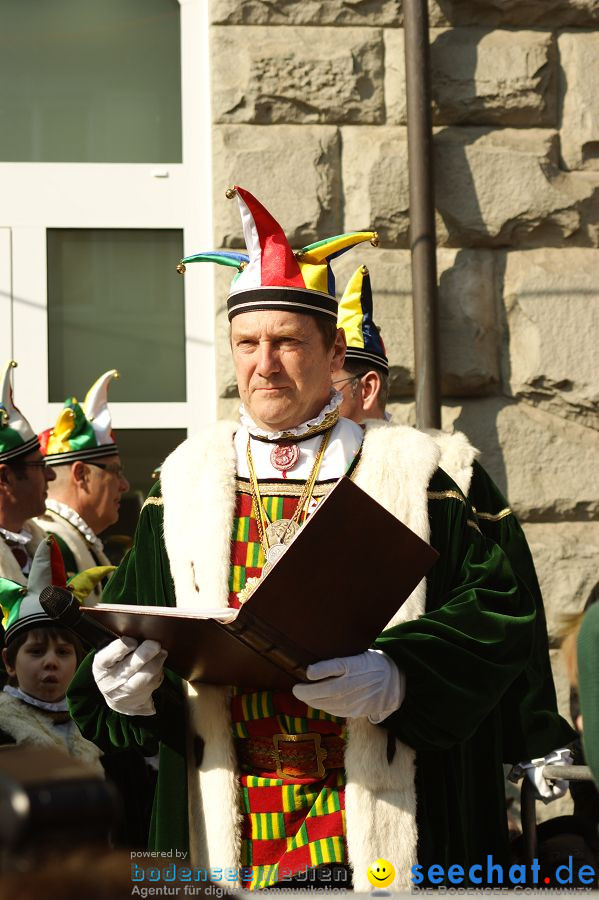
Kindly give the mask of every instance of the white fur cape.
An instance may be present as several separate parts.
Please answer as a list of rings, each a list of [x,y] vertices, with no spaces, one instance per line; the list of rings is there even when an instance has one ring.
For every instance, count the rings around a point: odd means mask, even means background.
[[[17,583],[25,585],[27,581],[11,550],[2,536],[0,534],[0,576],[11,580]],[[32,558],[39,544],[45,537],[44,532],[35,524],[33,520],[27,520],[24,524],[24,528],[32,534],[32,539],[25,547],[28,555]]]
[[[471,445],[466,435],[461,432],[448,433],[438,430],[427,430],[427,434],[434,440],[441,452],[439,465],[456,483],[464,495],[468,496],[472,479],[473,463],[479,454],[478,450]]]
[[[237,426],[230,422],[220,422],[182,444],[164,463],[161,476],[164,505],[164,536],[174,582],[179,607],[227,607],[232,523],[235,507],[236,461],[232,438]],[[355,891],[370,891],[365,872],[372,861],[380,857],[392,861],[397,874],[393,890],[408,889],[410,869],[416,862],[416,834],[415,752],[398,741],[392,764],[387,762],[387,732],[363,719],[349,720],[346,754],[346,820],[349,860],[354,870]],[[200,768],[188,766],[189,814],[191,857],[195,866],[240,866],[241,819],[235,748],[232,736],[228,689],[196,684],[189,687],[190,739],[199,734],[206,744]],[[368,424],[355,482],[427,542],[430,535],[427,502],[427,486],[438,464],[440,453],[433,440],[415,429],[378,422]],[[423,580],[389,625],[418,617],[425,609],[426,584]]]

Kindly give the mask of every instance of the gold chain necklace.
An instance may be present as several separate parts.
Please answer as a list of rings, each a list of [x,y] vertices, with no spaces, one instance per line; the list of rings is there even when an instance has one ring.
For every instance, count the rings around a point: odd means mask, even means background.
[[[305,521],[315,485],[325,452],[332,432],[332,427],[324,435],[319,448],[312,468],[301,494],[295,511],[291,519],[281,519],[270,523],[264,509],[251,451],[251,442],[249,437],[246,451],[252,496],[252,505],[255,512],[256,520],[260,541],[266,560],[262,574],[265,575],[283,553],[286,546],[295,535],[301,526],[300,519],[303,512]]]

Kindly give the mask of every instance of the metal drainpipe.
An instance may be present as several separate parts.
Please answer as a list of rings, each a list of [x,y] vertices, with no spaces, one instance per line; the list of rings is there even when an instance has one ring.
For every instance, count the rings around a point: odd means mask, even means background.
[[[416,425],[420,428],[441,428],[439,357],[439,341],[434,190],[429,51],[428,11],[426,0],[403,0],[404,23],[409,177],[410,229],[415,366]]]

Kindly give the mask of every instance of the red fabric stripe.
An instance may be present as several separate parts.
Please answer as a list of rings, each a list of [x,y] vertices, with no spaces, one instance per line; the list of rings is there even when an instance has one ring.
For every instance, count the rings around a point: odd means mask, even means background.
[[[236,190],[247,205],[254,219],[262,251],[261,272],[261,282],[263,286],[293,286],[302,288],[306,287],[301,271],[281,226],[259,201],[251,193],[237,186]]]
[[[254,866],[275,864],[285,853],[287,845],[286,837],[281,839],[263,840],[254,840],[252,846],[252,861]]]
[[[280,870],[287,868],[291,869],[293,874],[303,871],[312,866],[309,845],[291,850],[287,853],[278,861]]]
[[[321,839],[343,835],[343,822],[341,812],[340,811],[319,816],[313,816],[306,818],[305,822],[308,838],[311,843]]]
[[[66,587],[66,573],[63,559],[56,540],[50,535],[50,558],[52,585],[59,587]]]

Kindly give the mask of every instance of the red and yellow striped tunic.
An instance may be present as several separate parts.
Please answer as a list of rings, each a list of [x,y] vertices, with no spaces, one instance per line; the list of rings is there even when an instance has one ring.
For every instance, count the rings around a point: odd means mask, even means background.
[[[266,887],[309,867],[327,863],[346,863],[344,795],[344,770],[339,768],[326,772],[323,779],[308,777],[280,778],[274,771],[254,770],[242,766],[240,775],[242,799],[242,866],[252,868],[252,878],[242,886],[251,890]],[[344,736],[344,720],[309,707],[287,692],[260,691],[250,692],[236,689],[231,705],[233,731],[236,739],[311,732]],[[239,607],[237,592],[242,590],[248,578],[260,576],[265,561],[253,512],[249,483],[239,480],[232,540],[229,606]],[[290,519],[294,513],[303,484],[286,481],[283,485],[261,486],[265,511],[271,522],[281,518]],[[320,495],[333,486],[318,485]],[[273,494],[278,488],[285,492],[285,496]]]

